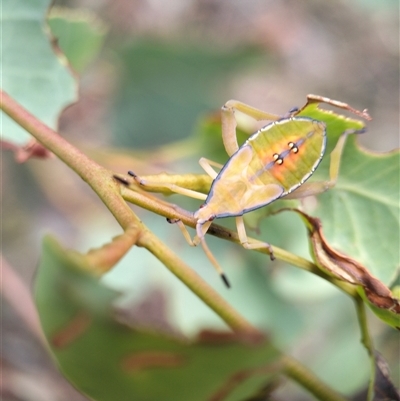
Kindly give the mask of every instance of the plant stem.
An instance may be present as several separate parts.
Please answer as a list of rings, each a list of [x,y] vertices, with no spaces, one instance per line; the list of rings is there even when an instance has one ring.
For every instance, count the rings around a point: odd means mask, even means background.
[[[83,180],[89,184],[92,188],[100,197],[117,220],[120,225],[125,229],[132,223],[132,212],[129,207],[125,202],[121,202],[121,197],[117,190],[118,186],[114,181],[110,172],[99,165],[92,160],[62,137],[55,131],[40,121],[20,105],[6,93],[0,90],[0,106],[3,111],[28,132],[39,142],[54,154],[80,176]]]
[[[139,188],[133,187],[123,187],[121,189],[121,193],[124,199],[145,209],[169,219],[176,219],[181,220],[183,224],[193,228],[196,228],[196,221],[192,214],[180,208],[173,204],[161,200]],[[344,292],[353,297],[355,293],[354,286],[340,280],[336,279],[322,271],[315,263],[273,245],[273,251],[276,259],[286,262],[302,269],[308,271],[321,277],[332,283]],[[237,232],[228,229],[217,224],[213,223],[207,232],[208,234],[239,244],[240,242]],[[264,248],[257,248],[255,251],[267,254],[268,251]],[[248,236],[249,241],[253,243],[258,241]]]
[[[293,380],[306,389],[318,399],[324,401],[347,401],[342,396],[329,387],[318,378],[309,369],[302,365],[296,360],[288,356],[283,357],[284,374]]]
[[[60,159],[82,177],[85,181],[89,181],[98,170],[103,170],[100,166],[90,159],[67,141],[55,131],[40,121],[20,105],[5,92],[1,90],[0,95],[0,106],[5,113],[28,132],[35,137],[37,141],[50,150]]]
[[[56,132],[41,122],[1,90],[0,95],[0,107],[15,121],[24,128],[44,146],[58,156],[61,160],[78,174],[90,185],[117,220],[125,231],[135,226],[140,230],[136,245],[145,247],[156,256],[182,281],[235,331],[253,335],[261,335],[261,333],[234,309],[227,302],[187,265],[182,261],[146,227],[132,211],[122,197],[120,191],[120,187],[113,177],[112,173],[97,164],[67,141]]]
[[[253,326],[243,317],[216,292],[209,285],[204,285],[204,281],[198,276],[198,274],[179,258],[164,244],[154,235],[142,235],[142,245],[152,253],[178,278],[186,284],[189,289],[195,293],[198,297],[221,317],[235,331],[244,334],[257,337],[261,337],[261,332]]]
[[[136,244],[144,247],[156,256],[174,274],[183,282],[236,332],[255,338],[262,336],[259,330],[254,327],[233,308],[215,291],[182,261],[145,226],[132,211],[123,198],[133,201],[140,206],[171,218],[179,216],[185,224],[194,227],[196,223],[191,215],[166,202],[158,200],[150,195],[133,191],[119,185],[110,171],[102,167],[89,158],[53,130],[41,122],[16,102],[8,95],[0,89],[0,108],[22,127],[28,131],[38,141],[78,174],[85,181],[91,186],[125,231],[134,226],[141,231]],[[285,357],[284,362],[286,375],[290,377],[307,389],[321,400],[332,401],[344,401],[341,397],[322,383],[307,369],[292,359]],[[306,270],[312,271],[317,274],[319,270],[313,263],[275,247],[276,256]],[[235,242],[239,242],[237,234],[220,226],[212,225],[209,231],[210,233]]]
[[[371,371],[370,379],[368,389],[367,401],[372,401],[374,396],[374,388],[376,372],[375,352],[372,339],[369,333],[366,312],[365,304],[360,296],[355,296],[353,299],[355,303],[356,311],[360,329],[361,333],[361,341],[368,353],[369,359],[370,359]]]

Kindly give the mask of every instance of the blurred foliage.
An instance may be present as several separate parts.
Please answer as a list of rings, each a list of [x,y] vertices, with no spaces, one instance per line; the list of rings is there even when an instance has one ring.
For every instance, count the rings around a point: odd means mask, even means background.
[[[268,366],[275,363],[280,354],[265,340],[247,344],[228,332],[209,332],[198,339],[188,340],[159,331],[148,329],[139,321],[134,328],[120,322],[121,315],[113,304],[118,294],[99,283],[97,279],[84,271],[88,269],[83,258],[71,251],[65,251],[54,239],[46,238],[43,247],[43,253],[36,282],[36,299],[43,328],[52,350],[62,370],[75,386],[94,399],[99,401],[116,400],[175,400],[183,398],[188,401],[201,401],[215,397],[222,391],[228,391],[227,401],[241,401],[272,381],[277,374],[276,367]]]
[[[385,1],[385,5],[363,0],[348,5],[338,1],[301,3],[293,0],[276,2],[174,1],[166,7],[122,0],[92,3],[62,1],[67,6],[91,5],[93,12],[102,16],[109,29],[102,55],[96,62],[82,61],[80,101],[63,114],[61,124],[62,135],[102,145],[104,152],[88,149],[104,164],[121,173],[137,165],[130,148],[146,147],[153,150],[145,154],[139,173],[166,171],[201,171],[196,162],[201,155],[224,163],[226,157],[221,148],[217,111],[228,98],[236,98],[274,113],[282,113],[302,102],[307,93],[317,93],[346,101],[359,108],[368,107],[374,119],[368,126],[369,132],[357,138],[381,150],[392,149],[398,142],[398,2]],[[367,357],[359,342],[359,331],[351,301],[321,279],[278,262],[272,263],[265,257],[210,237],[210,246],[235,283],[233,292],[222,290],[218,279],[201,250],[188,247],[178,229],[165,223],[164,219],[136,209],[147,225],[225,296],[235,307],[255,324],[271,332],[274,341],[281,347],[291,351],[334,387],[349,395],[365,386],[368,374]],[[105,242],[120,230],[79,180],[53,160],[44,167],[39,161],[16,167],[6,155],[4,166],[4,186],[7,190],[3,225],[10,228],[4,252],[30,282],[36,264],[37,244],[44,229],[55,231],[65,244],[83,250]],[[125,293],[121,302],[130,309],[158,290],[169,300],[163,304],[172,323],[188,336],[204,326],[221,328],[221,323],[152,257],[142,250],[127,255],[104,282]],[[337,190],[323,195],[327,208],[320,213],[333,219],[323,223],[334,235],[328,239],[357,253],[359,249],[348,230],[355,227],[352,218],[364,213],[358,220],[369,248],[385,282],[392,280],[394,247],[385,256],[386,238],[396,239],[395,219],[380,220],[381,214],[389,211],[384,202],[372,213],[355,210],[348,198],[348,181],[339,180]],[[366,203],[377,190],[383,200],[394,195],[397,182],[394,177],[389,188],[378,176],[384,165],[398,163],[394,154],[367,156],[355,145],[355,138],[349,138],[343,165],[347,176],[360,181],[359,189],[367,192]],[[246,218],[263,239],[307,257],[306,236],[299,220],[284,213],[260,220],[260,215],[250,215]],[[6,1],[3,5],[3,55],[10,45],[20,50],[18,63],[32,71],[34,61],[43,60],[36,46],[27,46],[31,31],[21,30],[21,38],[6,17],[7,6],[16,2]],[[389,362],[393,378],[398,381],[398,333],[388,329],[372,317],[371,324],[378,348]],[[30,363],[21,354],[18,332],[12,316],[4,322],[6,337],[7,360],[31,373],[37,372],[37,363]],[[21,80],[19,89],[36,97],[27,108],[33,110],[38,106],[51,110],[42,101],[56,102],[43,89],[47,86]],[[183,145],[192,147],[188,158],[183,151],[174,153],[158,146],[193,134],[198,138]],[[170,200],[194,211],[200,203],[174,196]],[[277,397],[300,400],[299,391],[278,390]],[[69,395],[65,398],[54,388],[53,399],[78,399]],[[44,388],[44,373],[33,385]],[[68,32],[72,25],[62,22],[58,29]],[[340,218],[339,232],[329,223]],[[40,31],[41,19],[36,17],[35,31]],[[337,201],[341,205],[338,213],[332,214]],[[106,148],[111,143],[125,149]],[[72,98],[71,93],[61,91],[62,96]],[[91,42],[98,49],[98,39]],[[323,163],[320,174],[327,171]],[[27,394],[21,400],[31,400]],[[42,2],[43,10],[49,2]]]
[[[50,0],[38,0],[34,2],[28,2],[21,0],[7,0],[2,3],[1,19],[2,31],[2,47],[0,63],[2,68],[2,79],[1,84],[2,88],[42,121],[55,129],[57,129],[60,110],[75,100],[76,96],[76,82],[70,73],[62,56],[56,58],[50,42],[44,19],[47,9],[50,5]],[[30,135],[23,129],[16,124],[7,116],[2,114],[2,139],[18,145],[24,145],[30,140]]]
[[[70,65],[76,72],[83,72],[98,54],[103,42],[106,32],[106,26],[92,14],[87,11],[53,7],[48,19],[48,23],[52,33],[58,40],[58,45],[67,58]]]
[[[120,87],[115,100],[113,115],[114,141],[117,146],[142,147],[158,146],[171,141],[185,138],[193,131],[195,124],[202,113],[212,110],[216,104],[221,104],[227,92],[226,87],[231,76],[250,64],[264,62],[265,57],[261,49],[250,47],[239,49],[226,50],[207,44],[185,44],[179,41],[177,43],[144,39],[125,46],[120,53],[120,62],[124,68],[120,68],[119,83]]]

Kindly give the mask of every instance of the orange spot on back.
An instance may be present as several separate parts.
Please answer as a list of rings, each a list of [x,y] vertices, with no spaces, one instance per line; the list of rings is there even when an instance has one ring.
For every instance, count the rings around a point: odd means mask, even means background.
[[[287,171],[283,165],[276,164],[269,170],[272,176],[279,182],[283,182],[285,178],[286,171]]]

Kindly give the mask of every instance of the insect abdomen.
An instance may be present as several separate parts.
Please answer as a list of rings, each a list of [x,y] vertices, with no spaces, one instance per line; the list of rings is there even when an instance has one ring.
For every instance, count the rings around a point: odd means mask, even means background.
[[[303,183],[306,179],[310,177],[320,161],[325,150],[326,138],[326,127],[324,123],[307,118],[301,117],[295,117],[274,122],[263,128],[251,137],[248,142],[253,149],[253,158],[250,163],[248,170],[248,177],[249,181],[255,184],[262,184],[267,185],[272,183],[281,185],[284,190],[284,194],[291,192]]]

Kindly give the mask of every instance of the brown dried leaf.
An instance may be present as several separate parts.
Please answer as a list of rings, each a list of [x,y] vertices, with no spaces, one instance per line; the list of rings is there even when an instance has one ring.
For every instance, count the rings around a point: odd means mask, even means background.
[[[333,249],[328,243],[323,234],[321,221],[317,218],[312,217],[296,209],[292,209],[301,216],[307,227],[309,235],[314,259],[317,265],[327,274],[341,280],[358,286],[358,290],[361,296],[364,300],[371,308],[377,316],[392,326],[400,329],[400,301],[392,293],[388,287],[370,273],[365,267],[355,260]]]

